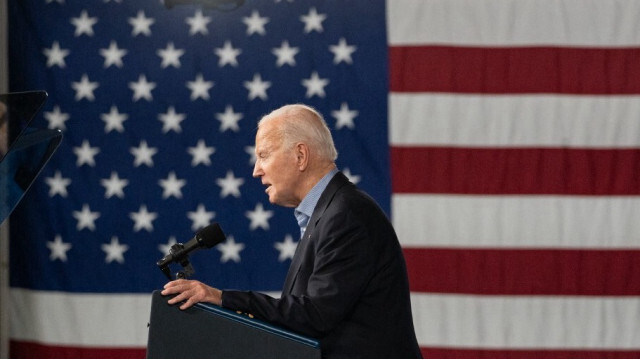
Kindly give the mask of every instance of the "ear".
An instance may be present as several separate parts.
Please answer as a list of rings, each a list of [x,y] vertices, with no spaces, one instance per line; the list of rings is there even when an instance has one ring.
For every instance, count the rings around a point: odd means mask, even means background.
[[[309,149],[309,147],[304,143],[300,142],[295,145],[296,164],[297,164],[299,171],[304,172],[308,166],[310,154]]]

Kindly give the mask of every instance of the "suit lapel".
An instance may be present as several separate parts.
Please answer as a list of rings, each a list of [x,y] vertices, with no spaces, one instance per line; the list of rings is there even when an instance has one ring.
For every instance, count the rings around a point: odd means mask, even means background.
[[[303,238],[299,241],[283,287],[283,294],[289,294],[292,290],[299,270],[305,256],[304,254],[312,241],[316,239],[314,237],[316,225],[320,219],[333,198],[338,189],[346,184],[350,183],[346,177],[340,172],[338,172],[329,183],[320,197],[306,228]]]

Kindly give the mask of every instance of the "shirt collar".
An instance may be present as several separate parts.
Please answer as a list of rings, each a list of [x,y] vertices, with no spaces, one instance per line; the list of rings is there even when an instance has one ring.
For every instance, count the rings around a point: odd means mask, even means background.
[[[334,168],[323,177],[307,194],[295,210],[294,213],[297,218],[299,213],[303,214],[310,218],[317,204],[322,193],[326,188],[333,177],[338,173],[338,169]]]

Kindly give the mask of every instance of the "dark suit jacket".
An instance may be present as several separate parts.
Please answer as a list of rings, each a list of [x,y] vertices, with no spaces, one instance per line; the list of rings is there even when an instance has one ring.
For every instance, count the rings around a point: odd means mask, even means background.
[[[261,319],[319,339],[321,346],[323,358],[392,358],[397,359],[421,357],[414,331],[410,304],[408,282],[403,254],[392,226],[384,213],[370,197],[356,188],[342,173],[338,173],[330,182],[318,201],[303,238],[299,243],[284,284],[282,295],[279,300],[257,292],[223,291],[222,302],[224,307],[250,313]]]

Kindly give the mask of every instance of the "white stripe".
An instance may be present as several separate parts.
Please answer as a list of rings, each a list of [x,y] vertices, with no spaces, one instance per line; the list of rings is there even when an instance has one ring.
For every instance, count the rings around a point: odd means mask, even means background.
[[[148,332],[147,325],[150,319],[151,301],[151,294],[86,294],[40,291],[17,288],[10,288],[10,339],[54,345],[97,347],[120,347],[143,348],[147,346]],[[280,292],[265,292],[275,298],[280,296]]]
[[[637,297],[613,298],[581,297],[543,297],[477,296],[422,294],[412,294],[412,306],[414,318],[414,322],[420,345],[429,346],[524,348],[610,348],[625,349],[640,348],[640,301]],[[55,293],[11,288],[11,338],[47,344],[95,347],[145,347],[147,339],[147,326],[150,310],[150,295],[129,295],[75,294]]]
[[[640,44],[640,2],[632,0],[474,0],[387,0],[388,39],[391,45],[449,44],[478,46],[485,45],[558,45],[581,46],[636,46]]]
[[[640,96],[551,96],[547,95],[505,96],[454,95],[444,94],[408,94],[392,93],[389,98],[390,140],[392,145],[429,145],[549,147],[553,146],[622,148],[627,147],[640,147]]]
[[[609,197],[551,196],[478,196],[444,195],[395,194],[391,197],[393,222],[402,246],[411,247],[520,247],[583,248],[640,248],[640,197],[622,196]]]
[[[10,288],[10,308],[11,313],[10,326],[12,339],[59,345],[110,347],[146,347],[151,304],[151,295],[139,294],[71,294],[56,292],[33,291],[25,289]]]
[[[412,308],[417,337],[421,346],[469,348],[540,349],[608,349],[617,350],[640,349],[640,297],[553,297],[539,296],[527,297],[412,294]]]

